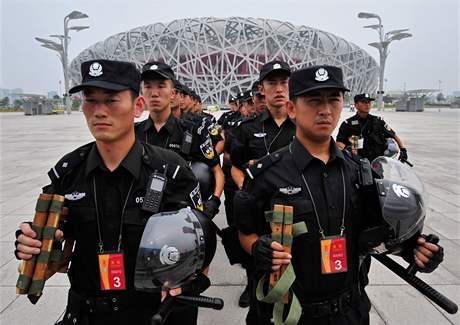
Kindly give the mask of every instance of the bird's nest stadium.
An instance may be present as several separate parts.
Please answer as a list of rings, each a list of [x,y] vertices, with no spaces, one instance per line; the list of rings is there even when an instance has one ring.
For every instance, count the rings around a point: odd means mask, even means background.
[[[365,51],[351,42],[327,32],[305,26],[296,26],[290,23],[271,19],[232,17],[225,18],[203,17],[205,18],[180,19],[167,23],[156,23],[135,28],[112,36],[91,46],[80,53],[71,63],[70,76],[71,84],[78,84],[81,79],[80,63],[92,59],[105,59],[129,61],[134,62],[139,68],[148,61],[155,60],[165,62],[172,66],[178,80],[195,90],[206,104],[221,104],[227,102],[230,95],[247,90],[258,77],[259,68],[265,63],[274,59],[281,59],[289,63],[293,71],[309,65],[324,64],[340,66],[344,70],[345,82],[351,93],[374,92],[377,86],[378,73],[379,67],[375,60]]]

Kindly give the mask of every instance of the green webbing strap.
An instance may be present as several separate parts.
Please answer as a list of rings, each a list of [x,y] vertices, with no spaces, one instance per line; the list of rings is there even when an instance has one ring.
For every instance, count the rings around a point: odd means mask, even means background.
[[[42,232],[42,239],[45,240],[51,240],[53,239],[57,228],[56,227],[44,226]]]
[[[282,301],[279,301],[274,304],[273,313],[274,323],[277,325],[293,325],[297,324],[300,318],[302,313],[302,309],[300,303],[295,295],[292,291],[292,300],[289,312],[287,316],[285,321],[283,321],[283,317],[285,305]]]
[[[32,224],[31,226],[32,230],[36,233],[37,237],[34,239],[41,240],[42,240],[42,235],[43,227],[40,227],[36,225]]]
[[[305,223],[306,222],[298,222],[294,224],[293,223],[292,230],[292,236],[295,237],[302,234],[308,233],[308,229]]]
[[[282,275],[273,288],[271,288],[267,294],[268,295],[264,295],[263,290],[263,286],[267,276],[265,274],[259,281],[256,290],[256,296],[259,301],[267,303],[275,303],[278,301],[283,299],[283,295],[287,293],[294,282],[296,277],[293,267],[291,262],[288,266]]]
[[[285,306],[283,302],[283,297],[290,289],[296,278],[295,273],[291,262],[288,266],[274,287],[264,296],[263,287],[267,277],[265,274],[259,281],[256,290],[256,296],[258,300],[266,303],[270,303],[274,304],[273,317],[276,325],[292,325],[297,324],[301,316],[302,310],[301,306],[294,292],[292,290],[292,296],[290,308],[288,315],[285,321],[282,320]],[[292,225],[292,238],[308,232],[305,222],[299,222]]]
[[[63,261],[64,256],[64,252],[60,249],[52,249],[50,253],[49,260],[51,262],[55,262],[55,263]]]

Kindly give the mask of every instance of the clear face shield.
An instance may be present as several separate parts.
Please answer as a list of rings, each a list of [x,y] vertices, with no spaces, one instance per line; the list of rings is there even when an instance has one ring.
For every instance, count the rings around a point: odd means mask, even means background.
[[[426,213],[425,191],[422,183],[418,177],[410,167],[395,159],[384,157],[378,157],[372,162],[371,167],[383,178],[375,180],[381,208],[381,213],[384,223],[388,230],[388,235],[384,243],[386,251],[394,253],[401,249],[404,243],[417,235],[421,233]]]
[[[157,291],[161,288],[176,288],[193,279],[195,275],[208,266],[214,255],[216,247],[216,236],[210,220],[197,211],[187,208],[178,211],[158,213],[149,218],[141,240],[137,258],[135,274],[135,289],[142,291]]]

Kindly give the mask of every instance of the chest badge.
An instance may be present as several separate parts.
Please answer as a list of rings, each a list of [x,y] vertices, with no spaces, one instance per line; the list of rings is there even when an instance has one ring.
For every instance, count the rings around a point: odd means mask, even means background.
[[[286,195],[294,195],[301,192],[301,187],[297,187],[290,186],[283,188],[279,188],[279,192],[280,192]]]
[[[81,193],[77,191],[75,191],[69,194],[65,194],[65,199],[71,201],[77,201],[85,197],[86,195],[86,193]]]
[[[254,136],[258,138],[262,138],[266,136],[268,134],[266,133],[254,133]]]
[[[359,123],[359,121],[357,120],[352,120],[351,123],[351,125],[358,125]]]

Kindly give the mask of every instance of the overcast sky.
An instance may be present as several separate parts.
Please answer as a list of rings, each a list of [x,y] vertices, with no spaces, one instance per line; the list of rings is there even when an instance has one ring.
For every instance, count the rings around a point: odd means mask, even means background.
[[[377,20],[356,18],[359,11],[373,12],[381,16],[386,31],[403,28],[409,28],[414,37],[391,43],[386,72],[387,90],[402,90],[405,84],[407,89],[428,88],[441,88],[446,95],[460,88],[460,35],[459,30],[460,0],[257,0],[166,0],[160,1],[146,0],[0,0],[1,41],[0,46],[0,88],[22,88],[25,92],[46,94],[50,90],[58,90],[59,80],[63,80],[62,69],[56,53],[41,47],[33,38],[63,33],[63,17],[73,10],[78,10],[90,15],[87,19],[71,21],[71,25],[89,25],[91,29],[73,33],[69,51],[71,60],[87,47],[112,35],[143,25],[183,18],[212,16],[221,18],[233,16],[264,18],[272,18],[290,22],[296,25],[305,25],[326,31],[350,41],[363,48],[378,61],[378,51],[366,44],[377,41],[377,31],[362,28],[362,26],[377,23]]]

